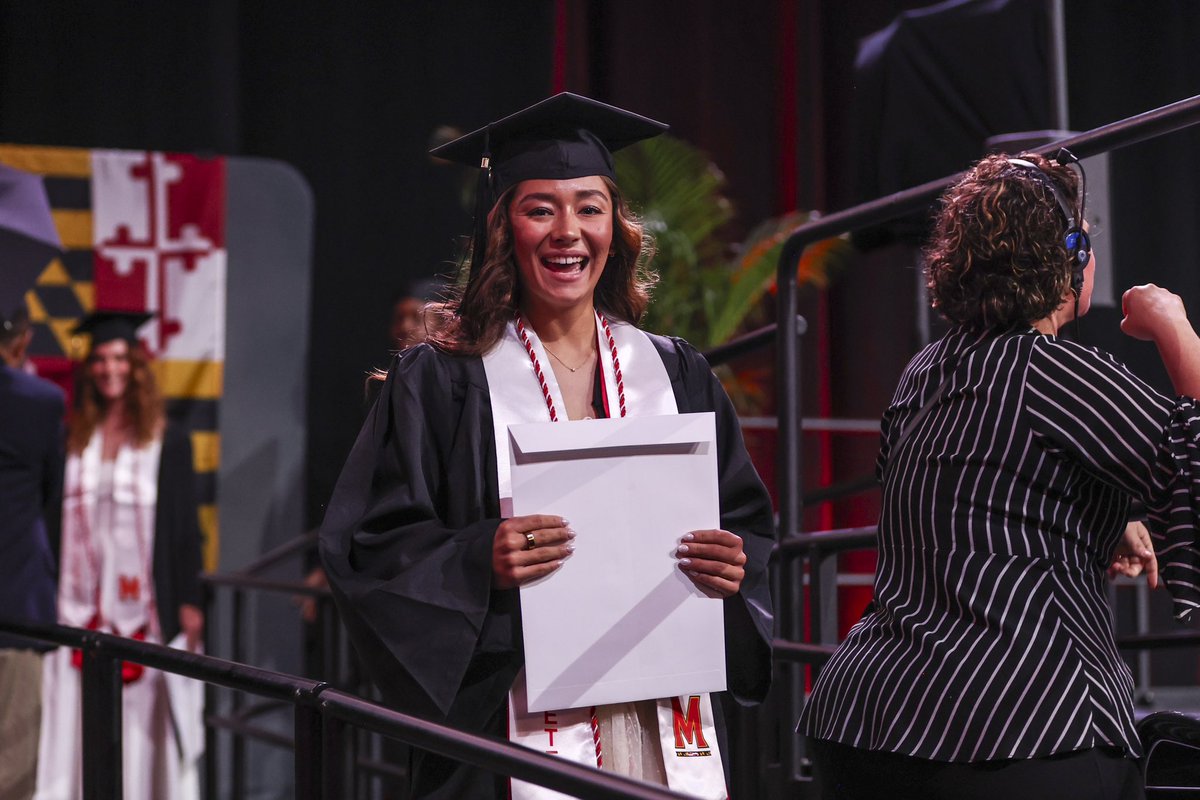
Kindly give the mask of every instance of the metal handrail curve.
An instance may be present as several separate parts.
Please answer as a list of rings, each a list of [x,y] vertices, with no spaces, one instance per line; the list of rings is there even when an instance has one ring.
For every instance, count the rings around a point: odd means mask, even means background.
[[[559,759],[497,738],[473,734],[391,710],[333,688],[323,682],[99,632],[64,626],[0,620],[0,630],[33,640],[83,649],[84,703],[110,701],[109,714],[119,720],[121,682],[105,676],[120,676],[115,663],[130,661],[233,689],[288,702],[296,708],[297,754],[303,741],[317,749],[309,763],[297,758],[296,796],[304,800],[337,797],[338,783],[320,770],[333,764],[339,744],[334,736],[321,737],[320,732],[335,723],[347,723],[382,733],[422,749],[525,781],[577,796],[618,800],[679,800],[685,796],[666,789]],[[108,776],[89,786],[93,777],[88,768],[88,748],[107,753],[119,752],[120,724],[108,728],[108,741],[85,740],[84,796],[116,800],[120,795],[120,757],[110,766],[117,775],[115,782]],[[116,696],[97,698],[87,687],[99,685]],[[101,681],[91,680],[88,672],[95,669],[98,660],[105,669]],[[312,780],[315,761],[318,780]]]

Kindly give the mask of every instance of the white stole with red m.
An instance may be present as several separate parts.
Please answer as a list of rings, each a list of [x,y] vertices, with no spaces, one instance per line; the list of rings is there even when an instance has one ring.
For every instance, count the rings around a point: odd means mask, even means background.
[[[659,737],[669,789],[697,797],[725,800],[727,793],[710,697],[706,694],[657,699]],[[550,421],[548,408],[528,353],[510,322],[500,342],[482,358],[491,398],[501,514],[508,518],[512,513],[508,425],[512,424]],[[600,767],[604,748],[592,708],[579,708],[548,712],[529,712],[525,703],[523,671],[509,695],[509,739],[519,744],[575,762]],[[672,415],[679,413],[672,387],[660,354],[646,335],[632,325],[609,321],[622,372],[628,416]],[[614,361],[599,318],[595,330],[608,407],[616,417],[619,406]],[[546,352],[533,329],[526,328],[535,354],[543,366],[543,374],[555,407],[563,414],[566,408]],[[512,800],[547,800],[566,796],[533,784],[512,780]]]

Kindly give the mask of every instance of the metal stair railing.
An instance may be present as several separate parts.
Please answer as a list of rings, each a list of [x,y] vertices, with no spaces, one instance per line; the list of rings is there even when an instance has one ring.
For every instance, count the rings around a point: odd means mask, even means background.
[[[82,649],[83,761],[83,800],[119,800],[122,796],[122,698],[121,661],[128,661],[291,704],[295,712],[295,797],[299,800],[339,800],[346,796],[346,765],[342,745],[347,726],[367,728],[415,746],[456,760],[574,796],[614,800],[682,800],[682,794],[543,754],[493,737],[475,735],[387,709],[319,682],[208,656],[93,631],[63,626],[0,621],[0,630],[33,640]]]

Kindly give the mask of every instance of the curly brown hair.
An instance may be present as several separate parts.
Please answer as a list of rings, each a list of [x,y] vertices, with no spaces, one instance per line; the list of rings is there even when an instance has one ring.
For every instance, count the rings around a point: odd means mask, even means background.
[[[129,347],[130,377],[124,396],[125,408],[133,440],[140,447],[147,444],[160,434],[165,420],[165,405],[159,393],[149,357],[139,342]],[[76,371],[73,405],[68,427],[68,449],[73,453],[80,453],[85,449],[96,429],[108,411],[108,402],[99,392],[88,368],[94,353],[90,351]]]
[[[505,326],[513,317],[521,301],[517,267],[514,260],[511,222],[509,211],[517,187],[511,187],[498,200],[487,218],[487,245],[484,259],[478,273],[453,290],[449,301],[431,309],[438,321],[431,331],[429,341],[443,350],[462,355],[479,355],[491,349],[503,334]],[[654,254],[654,242],[613,181],[605,177],[604,181],[612,197],[613,209],[613,255],[607,262],[596,287],[594,300],[597,308],[611,318],[635,324],[641,321],[650,302],[650,293],[658,277],[648,266]],[[469,269],[469,253],[463,262],[462,270]]]
[[[1006,154],[989,155],[977,163],[960,181],[945,192],[925,254],[925,278],[933,307],[948,320],[977,330],[1030,324],[1049,315],[1063,304],[1071,283],[1072,263],[1063,241],[1072,222],[1065,220],[1047,179],[1053,181],[1070,207],[1078,208],[1079,179],[1073,170],[1030,152],[1018,157],[1036,164],[1043,174],[1024,166],[1012,164]]]

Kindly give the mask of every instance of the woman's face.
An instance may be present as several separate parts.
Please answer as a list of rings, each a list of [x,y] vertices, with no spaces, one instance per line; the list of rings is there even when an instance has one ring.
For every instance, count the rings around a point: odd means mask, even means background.
[[[131,372],[129,345],[125,340],[115,339],[96,346],[93,350],[87,366],[88,372],[100,395],[107,401],[111,402],[121,399],[128,388]]]
[[[529,180],[518,184],[509,211],[514,253],[521,287],[523,305],[536,311],[559,312],[582,305],[592,306],[594,292],[610,253],[613,234],[613,202],[605,182],[599,175],[563,180]]]

